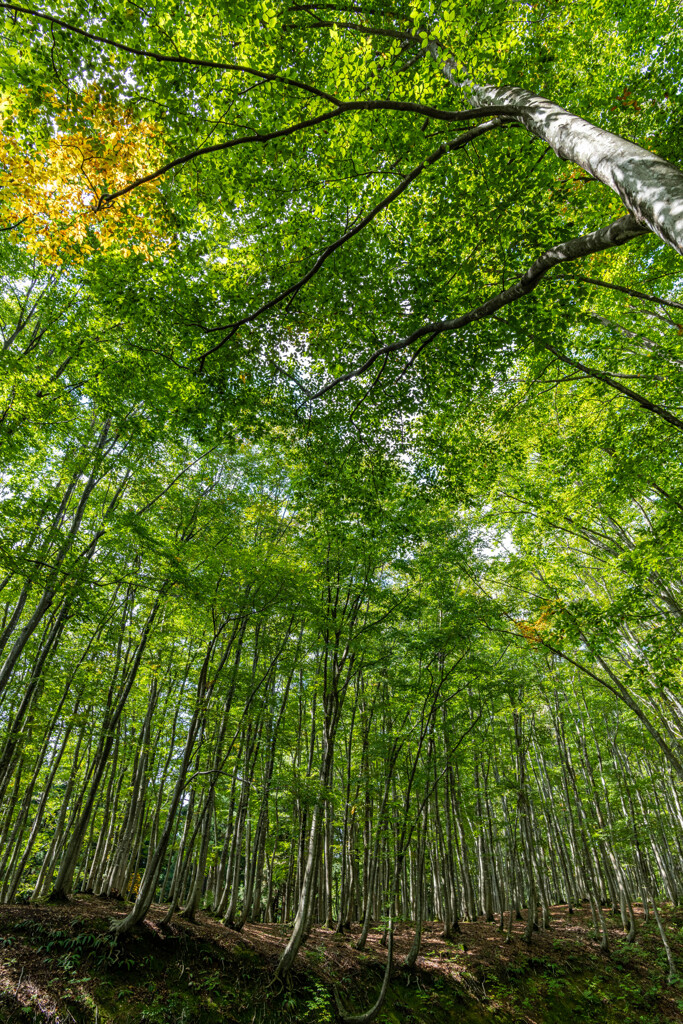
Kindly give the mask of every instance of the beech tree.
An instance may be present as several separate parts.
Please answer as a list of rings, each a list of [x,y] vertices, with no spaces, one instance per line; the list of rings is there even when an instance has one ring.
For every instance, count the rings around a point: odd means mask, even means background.
[[[309,4],[250,10],[175,13],[182,33],[172,51],[168,51],[168,13],[112,9],[103,24],[86,9],[55,13],[4,4],[26,58],[10,68],[20,96],[8,104],[6,137],[15,149],[25,134],[27,108],[44,126],[50,113],[82,125],[83,140],[59,133],[47,147],[36,142],[29,180],[39,182],[41,165],[56,179],[50,145],[69,151],[97,144],[118,153],[111,170],[102,162],[86,174],[79,200],[67,200],[55,192],[38,229],[19,225],[30,236],[51,220],[65,247],[75,243],[67,223],[79,203],[90,211],[90,228],[80,228],[81,254],[110,245],[122,208],[136,198],[166,229],[175,272],[186,275],[187,244],[174,251],[189,226],[188,203],[212,226],[206,271],[192,274],[182,341],[166,353],[202,370],[231,361],[226,350],[269,348],[271,368],[297,378],[303,400],[386,362],[396,378],[394,353],[409,350],[409,363],[438,338],[489,318],[535,289],[550,270],[651,233],[680,254],[683,178],[669,156],[663,124],[673,119],[677,100],[666,5],[633,14],[591,3],[581,6],[582,29],[571,47],[561,43],[568,8],[500,3],[391,11]],[[560,107],[557,96],[542,98],[530,91],[536,83],[569,95],[574,69],[566,65],[590,32],[613,41],[600,59],[595,45],[582,55],[607,73],[617,52],[636,60],[637,93],[625,86],[617,102],[597,115],[645,138],[660,136],[655,150]],[[314,327],[312,293],[323,292],[351,324],[340,347]],[[83,74],[98,84],[74,102],[50,68],[53,35],[75,78]],[[110,141],[100,124],[106,96],[113,96],[130,125],[145,114],[143,125]],[[431,247],[445,216],[452,223],[457,206],[458,238],[440,247],[435,274]],[[479,200],[494,179],[504,212],[493,226]],[[119,238],[120,252],[145,251],[129,216]],[[16,201],[16,189],[8,207],[8,227],[37,215]],[[421,296],[419,262],[432,262],[428,302]],[[472,304],[488,281],[514,282]],[[422,249],[421,260],[401,260],[395,248]],[[651,412],[680,427],[676,414],[652,404]],[[197,146],[199,125],[219,140]],[[549,191],[542,218],[527,213]],[[127,163],[129,153],[149,165],[145,174]],[[556,158],[575,167],[567,180]],[[417,227],[412,202],[424,211]],[[575,99],[585,107],[585,85]],[[153,198],[138,193],[154,185]],[[23,187],[22,172],[9,171]],[[158,151],[164,136],[167,160]],[[450,267],[445,285],[441,265]]]
[[[680,161],[681,48],[675,4],[623,5],[620,1],[368,4],[292,3],[168,5],[64,4],[48,10],[4,2],[0,143],[1,379],[0,899],[66,899],[79,890],[130,900],[111,928],[122,935],[143,921],[154,899],[168,904],[165,919],[207,911],[237,931],[254,921],[290,926],[278,971],[289,971],[314,922],[356,934],[359,948],[378,924],[391,951],[393,922],[415,926],[409,965],[420,955],[422,920],[438,917],[450,938],[463,920],[482,917],[509,936],[525,909],[524,939],[550,924],[552,903],[590,906],[596,940],[608,950],[607,907],[636,940],[635,900],[656,917],[673,980],[676,973],[658,907],[679,904],[683,878],[683,707],[679,658],[683,614],[682,339],[683,176]],[[364,1021],[379,1013],[393,967],[390,958],[381,992]]]

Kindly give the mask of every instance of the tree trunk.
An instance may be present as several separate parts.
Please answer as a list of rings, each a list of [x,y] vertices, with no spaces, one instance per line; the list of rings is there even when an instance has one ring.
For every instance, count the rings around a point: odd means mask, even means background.
[[[501,105],[510,108],[509,116],[546,143],[561,159],[573,162],[614,191],[634,217],[678,252],[683,255],[683,173],[675,165],[630,141],[598,127],[551,102],[520,88],[466,84],[471,106]],[[450,67],[447,72],[453,82]]]

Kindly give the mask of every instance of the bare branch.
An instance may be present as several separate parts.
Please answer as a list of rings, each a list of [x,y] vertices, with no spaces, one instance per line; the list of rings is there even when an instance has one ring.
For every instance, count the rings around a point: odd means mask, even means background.
[[[28,214],[15,223],[0,227],[0,232],[8,231],[16,229],[28,219]]]
[[[567,356],[547,342],[543,346],[558,359],[567,365],[579,370],[587,376],[598,380],[632,400],[648,411],[658,416],[671,425],[683,431],[683,421],[658,404],[652,402],[614,379],[615,376],[620,376],[626,379],[632,379],[637,375],[611,375],[604,372],[587,367],[579,361]]]

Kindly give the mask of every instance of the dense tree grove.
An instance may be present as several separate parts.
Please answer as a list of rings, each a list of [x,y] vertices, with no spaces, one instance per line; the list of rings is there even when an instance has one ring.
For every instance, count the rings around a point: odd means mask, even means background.
[[[256,920],[290,925],[279,970],[287,972],[313,921],[344,931],[397,921],[414,924],[413,963],[423,920],[441,920],[446,936],[479,916],[506,932],[526,907],[526,939],[549,925],[552,904],[589,902],[597,941],[608,947],[606,915],[618,914],[632,942],[636,900],[652,915],[683,896],[683,403],[683,207],[680,3],[575,0],[361,3],[126,3],[67,0],[46,10],[1,2],[0,221],[2,376],[0,383],[0,900],[64,899],[78,890],[124,897],[130,904],[111,926],[119,934],[141,922],[154,900],[189,918],[206,907],[234,930]]]

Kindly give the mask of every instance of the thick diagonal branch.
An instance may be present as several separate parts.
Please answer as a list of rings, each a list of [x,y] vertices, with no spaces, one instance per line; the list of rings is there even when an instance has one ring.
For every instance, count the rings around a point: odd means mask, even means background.
[[[217,344],[198,357],[201,361],[222,347],[233,335],[237,329],[256,320],[267,311],[287,299],[291,299],[320,271],[327,260],[344,245],[361,232],[382,212],[404,192],[421,175],[423,171],[447,154],[462,148],[475,139],[505,123],[500,119],[494,119],[476,126],[449,142],[443,143],[403,178],[396,187],[378,203],[354,226],[324,249],[310,269],[295,282],[248,315],[236,321],[205,330],[207,334],[225,331],[231,332]]]
[[[578,370],[586,376],[599,381],[638,404],[643,408],[659,417],[671,425],[683,431],[683,421],[662,406],[652,402],[644,396],[636,392],[614,379],[613,375],[588,367],[577,360],[564,354],[554,346],[547,342],[543,346],[563,363]]]
[[[310,396],[310,400],[316,399],[343,383],[366,372],[381,356],[407,348],[423,337],[433,335],[432,339],[443,333],[448,333],[492,316],[500,310],[533,291],[540,283],[547,272],[557,265],[593,254],[603,250],[622,245],[649,231],[632,216],[626,216],[599,230],[559,244],[546,252],[535,261],[514,285],[488,299],[485,303],[470,310],[458,318],[434,322],[424,325],[405,338],[377,349],[359,366],[336,378]]]
[[[585,283],[611,290],[642,300],[666,307],[678,309],[683,309],[683,303],[648,294],[638,290],[621,285],[592,278],[576,275],[578,276],[566,279]]]

